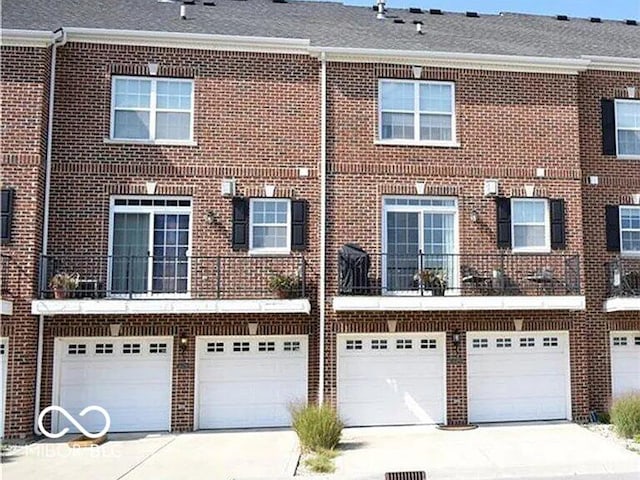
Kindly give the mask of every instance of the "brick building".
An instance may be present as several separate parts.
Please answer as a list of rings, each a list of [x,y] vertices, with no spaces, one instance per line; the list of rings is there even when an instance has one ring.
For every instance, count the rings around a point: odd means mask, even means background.
[[[350,426],[588,418],[589,412],[606,410],[612,395],[640,388],[640,267],[633,258],[640,250],[640,131],[640,31],[634,23],[516,15],[473,15],[415,9],[382,11],[325,3],[220,0],[185,5],[175,2],[112,2],[108,10],[91,1],[71,9],[36,0],[4,8],[2,58],[3,312],[2,328],[4,436],[32,436],[38,411],[54,403],[76,413],[92,403],[106,407],[115,431],[180,430],[287,425],[290,402],[323,401],[335,406]],[[48,428],[63,428],[65,418],[47,417]],[[87,417],[88,426],[101,428],[101,416]]]

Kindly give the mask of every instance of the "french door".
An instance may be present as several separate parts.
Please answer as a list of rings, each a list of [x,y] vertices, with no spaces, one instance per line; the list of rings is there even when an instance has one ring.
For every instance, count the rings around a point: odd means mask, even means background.
[[[111,295],[185,294],[189,291],[190,263],[189,255],[190,241],[190,201],[182,201],[184,206],[161,204],[155,205],[123,204],[122,200],[112,206],[109,281]]]
[[[382,264],[383,276],[383,288],[387,293],[408,292],[420,289],[421,273],[426,272],[436,275],[445,280],[449,289],[457,283],[458,260],[456,255],[457,251],[457,202],[455,198],[403,197],[390,197],[384,199],[383,252]]]

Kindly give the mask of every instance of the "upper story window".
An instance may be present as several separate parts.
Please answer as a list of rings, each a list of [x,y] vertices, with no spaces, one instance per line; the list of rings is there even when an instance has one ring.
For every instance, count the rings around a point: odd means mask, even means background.
[[[257,199],[251,199],[250,206],[250,216],[251,220],[250,231],[250,249],[252,252],[287,253],[291,250],[290,244],[291,240],[290,225],[290,199]]]
[[[511,206],[512,246],[513,251],[530,252],[546,252],[550,251],[550,221],[548,200],[544,199],[526,199],[511,199]]]
[[[455,127],[455,101],[454,84],[450,82],[397,80],[379,80],[379,140],[383,142],[432,145],[454,145],[456,136]]]
[[[112,81],[111,140],[156,141],[166,143],[191,141],[193,137],[193,81],[188,79],[171,79],[136,77],[127,77],[115,76]]]
[[[640,101],[634,100],[615,100],[615,114],[616,134],[617,152],[618,156],[627,156],[640,157]]]
[[[621,252],[624,253],[640,254],[640,207],[636,206],[620,206],[620,228]]]

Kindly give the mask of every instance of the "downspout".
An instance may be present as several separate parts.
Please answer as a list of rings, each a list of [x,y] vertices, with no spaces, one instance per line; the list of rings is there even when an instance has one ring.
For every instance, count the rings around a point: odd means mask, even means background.
[[[42,252],[41,263],[43,257],[47,254],[48,246],[49,210],[52,149],[52,139],[54,107],[56,62],[57,47],[65,45],[67,41],[66,32],[61,28],[54,31],[54,36],[52,46],[51,58],[47,130],[46,149],[45,182],[43,213]],[[42,434],[38,427],[38,419],[40,412],[41,384],[43,348],[44,315],[39,315],[38,328],[37,354],[36,375],[35,401],[34,416],[34,432],[37,436]],[[38,281],[43,280],[40,274]]]
[[[321,96],[320,153],[320,261],[319,304],[320,325],[319,340],[319,383],[318,402],[321,406],[324,402],[325,370],[325,327],[326,323],[325,318],[326,286],[326,203],[327,199],[326,190],[326,148],[327,126],[327,98],[326,75],[326,57],[325,52],[321,52]]]

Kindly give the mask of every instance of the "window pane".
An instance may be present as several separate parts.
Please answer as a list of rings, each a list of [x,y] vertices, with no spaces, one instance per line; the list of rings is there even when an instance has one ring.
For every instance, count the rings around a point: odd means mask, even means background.
[[[190,113],[158,112],[156,119],[156,139],[165,139],[188,140],[190,139]]]
[[[271,226],[267,227],[255,226],[253,232],[253,248],[287,248],[287,241],[286,234],[287,230],[286,226]]]
[[[640,128],[640,101],[636,102],[624,103],[616,103],[616,124],[618,128]]]
[[[451,116],[447,115],[429,115],[421,114],[420,119],[420,140],[451,140]]]
[[[546,227],[543,225],[539,226],[515,225],[514,228],[513,248],[538,247],[545,247],[545,235]]]
[[[427,84],[420,84],[420,110],[422,111],[452,113],[451,94],[451,85]]]
[[[626,229],[640,229],[640,208],[620,208],[621,224],[621,228]]]
[[[163,81],[157,81],[157,108],[166,109],[175,109],[190,110],[191,106],[191,83],[187,82]]]
[[[622,250],[627,252],[631,251],[635,251],[640,252],[640,231],[622,231]]]
[[[381,82],[381,110],[405,110],[414,111],[414,84],[410,82]]]
[[[513,210],[512,215],[514,223],[545,223],[545,217],[546,201],[512,201]]]
[[[116,111],[114,121],[114,137],[117,138],[142,139],[149,139],[149,113],[141,111]]]
[[[151,81],[139,79],[115,79],[115,107],[122,107],[145,108],[150,108],[150,101]]]
[[[381,135],[382,139],[414,139],[414,114],[390,113],[383,113],[382,116]]]
[[[636,131],[632,130],[618,130],[618,153],[624,155],[640,155],[640,130]]]

